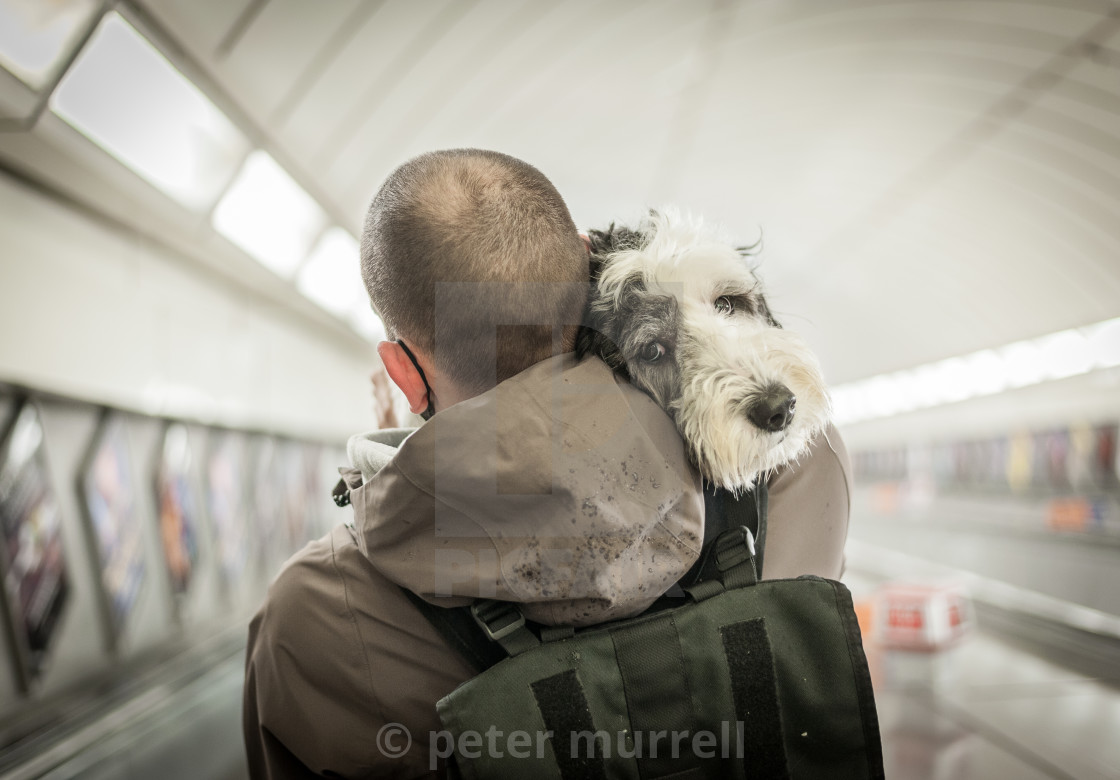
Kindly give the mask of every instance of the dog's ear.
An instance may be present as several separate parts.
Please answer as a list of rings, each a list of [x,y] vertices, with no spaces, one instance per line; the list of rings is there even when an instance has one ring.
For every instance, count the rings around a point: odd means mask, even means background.
[[[575,352],[578,359],[582,359],[588,355],[596,353],[596,339],[602,335],[586,325],[581,325],[577,333],[575,348]]]
[[[588,258],[589,266],[589,279],[592,289],[598,285],[604,266],[605,267],[607,254],[596,253],[593,249]]]
[[[590,251],[592,255],[607,255],[619,248],[615,240],[616,230],[615,223],[612,222],[606,230],[588,230],[588,235]]]
[[[642,232],[612,223],[605,231],[595,230],[588,230],[590,248],[593,255],[608,255],[619,251],[640,249],[646,244],[647,236]]]
[[[586,320],[577,333],[575,349],[578,358],[596,354],[616,372],[628,379],[625,361],[613,340],[601,332],[604,322],[602,318],[603,312],[596,306],[597,288],[602,272],[611,254],[625,249],[640,248],[641,242],[639,234],[625,227],[619,227],[613,223],[605,230],[589,230],[587,234],[590,248],[589,265],[591,287],[585,314]]]
[[[575,349],[577,358],[582,359],[589,355],[597,356],[602,360],[616,373],[629,381],[629,373],[621,353],[612,340],[595,327],[586,324],[581,326],[577,334]]]

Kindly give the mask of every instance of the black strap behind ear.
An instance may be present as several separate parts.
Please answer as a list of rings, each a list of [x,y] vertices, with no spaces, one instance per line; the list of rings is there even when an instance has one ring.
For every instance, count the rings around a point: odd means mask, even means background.
[[[406,588],[401,587],[402,591],[432,625],[440,636],[479,672],[484,671],[507,657],[507,653],[498,642],[491,641],[482,631],[472,615],[469,607],[444,608],[433,605]]]

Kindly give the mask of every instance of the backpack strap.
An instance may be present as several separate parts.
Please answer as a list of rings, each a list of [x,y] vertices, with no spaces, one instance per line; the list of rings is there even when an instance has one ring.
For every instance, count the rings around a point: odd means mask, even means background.
[[[507,651],[499,644],[491,640],[472,616],[470,607],[443,608],[433,605],[406,588],[400,588],[408,599],[425,617],[441,637],[479,672],[487,670],[508,656]]]
[[[469,609],[471,616],[489,641],[497,643],[510,657],[519,654],[540,645],[541,641],[526,625],[526,620],[519,605],[511,602],[486,599],[479,599],[472,604]]]
[[[706,562],[711,555],[717,539],[728,531],[745,526],[752,534],[754,546],[754,563],[758,577],[762,576],[763,550],[766,534],[768,506],[768,493],[765,481],[760,478],[749,493],[738,497],[729,492],[705,483],[703,492],[705,505],[705,526],[702,553],[694,565],[678,582],[683,589],[696,584],[705,577],[713,575],[711,571],[706,569]]]
[[[706,551],[702,559],[702,565],[698,579],[682,588],[694,601],[699,602],[728,590],[754,585],[759,579],[755,563],[756,559],[754,538],[749,528],[741,526],[723,532]]]
[[[768,485],[760,476],[755,493],[755,508],[757,519],[757,530],[755,537],[756,554],[755,559],[758,575],[761,579],[763,567],[763,559],[767,533],[768,507]]]
[[[763,569],[763,557],[766,539],[768,508],[768,489],[765,479],[760,475],[750,493],[739,497],[724,492],[724,516],[721,523],[721,534],[731,529],[743,526],[749,529],[753,537],[753,556],[758,577],[761,578]]]

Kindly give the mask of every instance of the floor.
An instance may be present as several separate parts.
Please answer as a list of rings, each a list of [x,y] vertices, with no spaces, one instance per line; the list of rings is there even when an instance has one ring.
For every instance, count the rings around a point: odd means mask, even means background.
[[[887,650],[866,639],[866,648],[876,693],[887,778],[906,780],[1040,780],[1048,779],[1113,780],[1120,778],[1120,664],[1117,658],[1117,679],[1093,679],[1076,673],[975,628],[953,646],[939,652]],[[861,590],[866,596],[869,582],[848,583],[859,601]]]

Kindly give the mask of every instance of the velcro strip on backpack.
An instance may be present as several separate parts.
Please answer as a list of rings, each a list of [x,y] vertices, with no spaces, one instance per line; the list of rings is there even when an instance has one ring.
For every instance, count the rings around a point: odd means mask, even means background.
[[[744,741],[750,751],[743,756],[747,777],[763,780],[784,780],[790,777],[786,759],[773,654],[764,619],[760,617],[720,627],[720,632],[729,669],[731,686],[737,720],[743,724]]]
[[[559,771],[563,780],[595,780],[606,779],[601,760],[591,755],[580,755],[569,746],[573,735],[593,732],[595,728],[585,693],[574,668],[564,672],[533,682],[531,687],[546,729],[553,734],[550,738]]]

